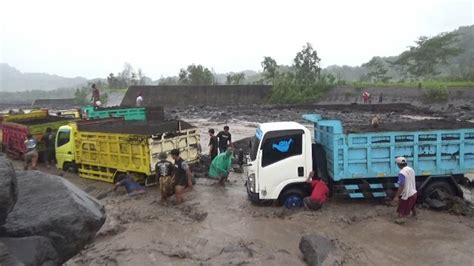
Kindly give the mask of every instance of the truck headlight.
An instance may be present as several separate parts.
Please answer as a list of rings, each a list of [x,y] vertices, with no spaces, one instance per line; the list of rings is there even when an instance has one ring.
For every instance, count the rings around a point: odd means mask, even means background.
[[[256,188],[255,183],[256,185],[255,178],[255,174],[250,174],[248,177],[248,185],[249,189],[251,192],[255,192]]]

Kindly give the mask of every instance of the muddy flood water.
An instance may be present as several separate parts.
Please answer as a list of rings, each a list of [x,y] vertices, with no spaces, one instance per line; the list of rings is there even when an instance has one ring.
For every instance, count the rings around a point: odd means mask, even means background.
[[[68,265],[306,265],[298,247],[301,236],[315,232],[331,240],[338,249],[325,260],[324,265],[474,265],[474,220],[472,216],[458,216],[445,212],[438,212],[427,209],[419,209],[417,218],[409,219],[404,226],[394,224],[395,208],[382,201],[342,201],[330,200],[320,211],[312,212],[301,210],[290,211],[282,207],[252,205],[247,197],[242,174],[232,173],[225,188],[214,185],[215,181],[199,177],[193,190],[185,195],[185,203],[176,207],[170,202],[166,204],[159,204],[160,195],[157,187],[147,188],[146,194],[130,199],[122,189],[100,200],[106,207],[107,220],[94,241],[81,252],[65,264]],[[203,152],[207,152],[207,128],[219,130],[225,125],[229,125],[235,141],[253,135],[259,122],[286,120],[300,121],[301,113],[315,111],[310,108],[306,110],[273,110],[264,115],[257,115],[247,110],[213,110],[203,111],[174,110],[171,116],[180,117],[200,128]],[[74,174],[64,172],[64,177],[94,196],[100,195],[111,188],[111,184],[83,179]],[[357,114],[343,113],[338,110],[317,110],[327,115],[341,116],[366,123],[375,112],[366,112]],[[400,112],[395,121],[411,119],[400,115],[426,115]],[[55,170],[48,170],[52,173],[61,174]],[[16,167],[21,167],[20,162],[16,162]]]

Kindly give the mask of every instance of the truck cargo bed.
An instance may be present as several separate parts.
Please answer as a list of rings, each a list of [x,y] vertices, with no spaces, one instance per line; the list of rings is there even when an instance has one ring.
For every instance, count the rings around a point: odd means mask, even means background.
[[[21,120],[15,122],[15,123],[24,125],[28,126],[44,124],[56,122],[61,121],[70,121],[71,119],[72,118],[64,117],[53,116],[49,116],[44,118],[39,119]]]
[[[75,137],[74,145],[75,149],[75,162],[82,177],[109,182],[114,182],[118,176],[128,172],[138,179],[145,179],[153,174],[156,164],[159,160],[158,155],[162,152],[169,154],[172,149],[179,149],[181,157],[189,163],[193,163],[199,160],[199,132],[197,128],[186,122],[177,120],[161,122],[129,121],[112,119],[104,125],[103,121],[93,120],[76,122],[77,132],[71,135]],[[70,154],[67,149],[62,151],[60,147],[56,149],[57,153]],[[71,129],[65,129],[65,133],[70,134]],[[62,163],[59,168],[64,167]]]
[[[431,130],[436,130],[468,128],[474,128],[474,123],[466,121],[440,120],[431,119],[433,120],[423,120],[411,122],[406,122],[386,123],[382,122],[376,129],[370,125],[354,125],[346,126],[345,133],[356,133],[373,132],[396,131],[408,131]]]
[[[323,146],[327,156],[328,173],[334,181],[368,178],[387,177],[396,177],[399,171],[394,159],[399,156],[406,157],[409,165],[413,167],[417,175],[423,176],[442,175],[458,175],[474,172],[474,124],[469,122],[441,121],[437,120],[419,121],[412,123],[397,123],[393,125],[382,126],[377,129],[365,126],[358,128],[366,130],[346,133],[341,120],[324,120],[317,114],[304,115],[305,119],[314,122],[315,133],[315,141]]]
[[[133,134],[142,135],[153,135],[166,133],[190,129],[195,127],[185,121],[177,120],[171,120],[169,121],[156,122],[154,121],[123,121],[120,123],[100,124],[96,124],[82,125],[78,124],[78,130],[83,131],[102,132],[107,133]]]
[[[98,108],[91,106],[87,106],[80,109],[84,118],[89,119],[97,119],[115,117],[122,117],[126,120],[141,121],[160,121],[164,120],[164,109],[162,106],[146,107],[132,107],[114,106],[110,107]]]

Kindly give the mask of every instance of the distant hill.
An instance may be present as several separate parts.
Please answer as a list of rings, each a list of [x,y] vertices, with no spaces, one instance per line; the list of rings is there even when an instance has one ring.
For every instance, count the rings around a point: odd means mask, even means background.
[[[466,80],[474,80],[474,25],[462,26],[452,32],[457,34],[458,42],[454,45],[464,51],[459,55],[449,59],[447,64],[436,66],[439,73],[435,78],[456,78]],[[331,74],[342,80],[351,81],[358,81],[369,71],[363,66],[344,66],[332,65],[324,69],[322,73]],[[398,56],[382,57],[380,58],[384,61],[384,65],[388,71],[387,75],[391,77],[393,80],[397,80],[401,78],[401,75],[397,69],[389,63],[394,61],[399,57]],[[412,45],[415,43],[407,44],[408,45]]]
[[[87,79],[82,77],[68,78],[42,73],[23,73],[11,66],[5,63],[0,63],[0,91],[7,92],[19,91],[34,90],[42,90],[47,91],[62,88],[67,88],[76,87],[87,83]]]

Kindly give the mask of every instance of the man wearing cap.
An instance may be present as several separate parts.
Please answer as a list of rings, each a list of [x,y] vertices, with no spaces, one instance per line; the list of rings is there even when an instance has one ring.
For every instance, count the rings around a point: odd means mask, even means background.
[[[175,190],[176,204],[181,204],[184,200],[183,195],[185,188],[192,189],[192,173],[189,166],[185,160],[180,157],[180,151],[177,149],[173,149],[170,153],[174,161],[174,171],[173,178],[175,186]]]
[[[393,200],[396,203],[398,203],[397,214],[398,212],[398,219],[395,220],[396,223],[401,224],[405,223],[407,216],[412,212],[413,216],[416,216],[415,206],[417,198],[417,194],[415,178],[415,172],[412,167],[407,166],[407,162],[406,158],[402,157],[396,158],[396,162],[400,170],[398,177],[398,181],[399,187],[397,191]]]
[[[174,167],[173,163],[167,160],[167,154],[164,152],[160,152],[159,157],[160,161],[156,164],[155,168],[156,176],[159,181],[160,188],[161,200],[163,202],[174,193],[174,185],[172,180]]]

